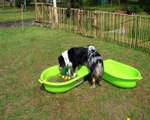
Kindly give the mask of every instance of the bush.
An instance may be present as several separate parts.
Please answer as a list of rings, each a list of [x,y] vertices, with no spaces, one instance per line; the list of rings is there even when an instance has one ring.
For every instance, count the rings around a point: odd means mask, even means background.
[[[16,0],[16,6],[21,7],[21,3],[23,5],[24,4],[24,0]],[[29,5],[31,1],[32,2],[34,0],[26,0],[26,5]]]
[[[145,4],[146,5],[150,4],[150,0],[139,0],[140,5],[141,4]]]
[[[142,9],[146,12],[150,12],[150,5],[145,5],[141,6]]]
[[[143,9],[139,7],[141,6],[139,6],[135,5],[131,5],[127,7],[127,11],[129,11],[133,13],[138,13],[143,12]]]

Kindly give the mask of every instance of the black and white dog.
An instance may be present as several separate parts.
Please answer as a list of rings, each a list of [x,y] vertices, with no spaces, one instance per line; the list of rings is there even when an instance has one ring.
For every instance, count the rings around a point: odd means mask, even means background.
[[[100,54],[97,52],[94,46],[89,45],[88,48],[88,57],[87,64],[91,71],[91,76],[92,84],[92,88],[95,88],[96,80],[98,80],[99,85],[101,85],[101,81],[104,69],[104,66],[103,61]]]
[[[65,67],[72,68],[73,70],[73,76],[71,77],[75,77],[77,74],[78,67],[79,65],[83,65],[87,63],[87,48],[79,47],[72,47],[74,48],[70,48],[70,49],[63,52],[62,53],[58,58],[59,66],[60,64],[60,69],[63,69]],[[70,68],[68,72],[69,74],[70,75],[71,75],[70,70]]]
[[[99,84],[100,85],[101,85],[101,81],[104,69],[103,61],[100,54],[97,52],[94,46],[89,45],[88,48],[78,47],[70,48],[70,49],[63,52],[62,53],[58,58],[59,66],[60,64],[60,69],[62,69],[66,67],[71,68],[73,69],[73,76],[71,77],[76,77],[79,64],[80,65],[84,65],[88,64],[87,65],[91,71],[92,87],[93,88],[95,88],[96,80],[98,80]],[[71,72],[69,68],[68,74],[69,74],[70,76]]]

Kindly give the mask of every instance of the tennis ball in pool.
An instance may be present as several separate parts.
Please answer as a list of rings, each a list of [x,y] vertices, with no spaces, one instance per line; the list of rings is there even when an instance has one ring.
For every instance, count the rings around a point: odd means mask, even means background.
[[[64,74],[63,76],[62,74],[62,78],[65,78]]]
[[[131,120],[130,117],[127,117],[127,120]]]
[[[68,80],[67,76],[63,78],[66,80]]]

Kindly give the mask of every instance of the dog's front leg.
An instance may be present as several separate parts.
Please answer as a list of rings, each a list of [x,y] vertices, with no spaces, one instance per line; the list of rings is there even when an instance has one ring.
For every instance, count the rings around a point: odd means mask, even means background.
[[[68,68],[68,75],[71,76],[71,68]]]
[[[77,72],[78,68],[77,66],[73,66],[73,77],[72,75],[73,78],[77,76]]]
[[[92,84],[91,88],[95,88],[96,87],[95,82],[96,82],[95,78],[92,78]]]

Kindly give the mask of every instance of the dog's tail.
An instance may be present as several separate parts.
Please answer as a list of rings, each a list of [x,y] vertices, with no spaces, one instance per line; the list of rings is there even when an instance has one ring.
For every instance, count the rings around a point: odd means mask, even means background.
[[[88,51],[93,51],[91,50],[96,51],[96,48],[94,46],[90,45],[88,47]]]

